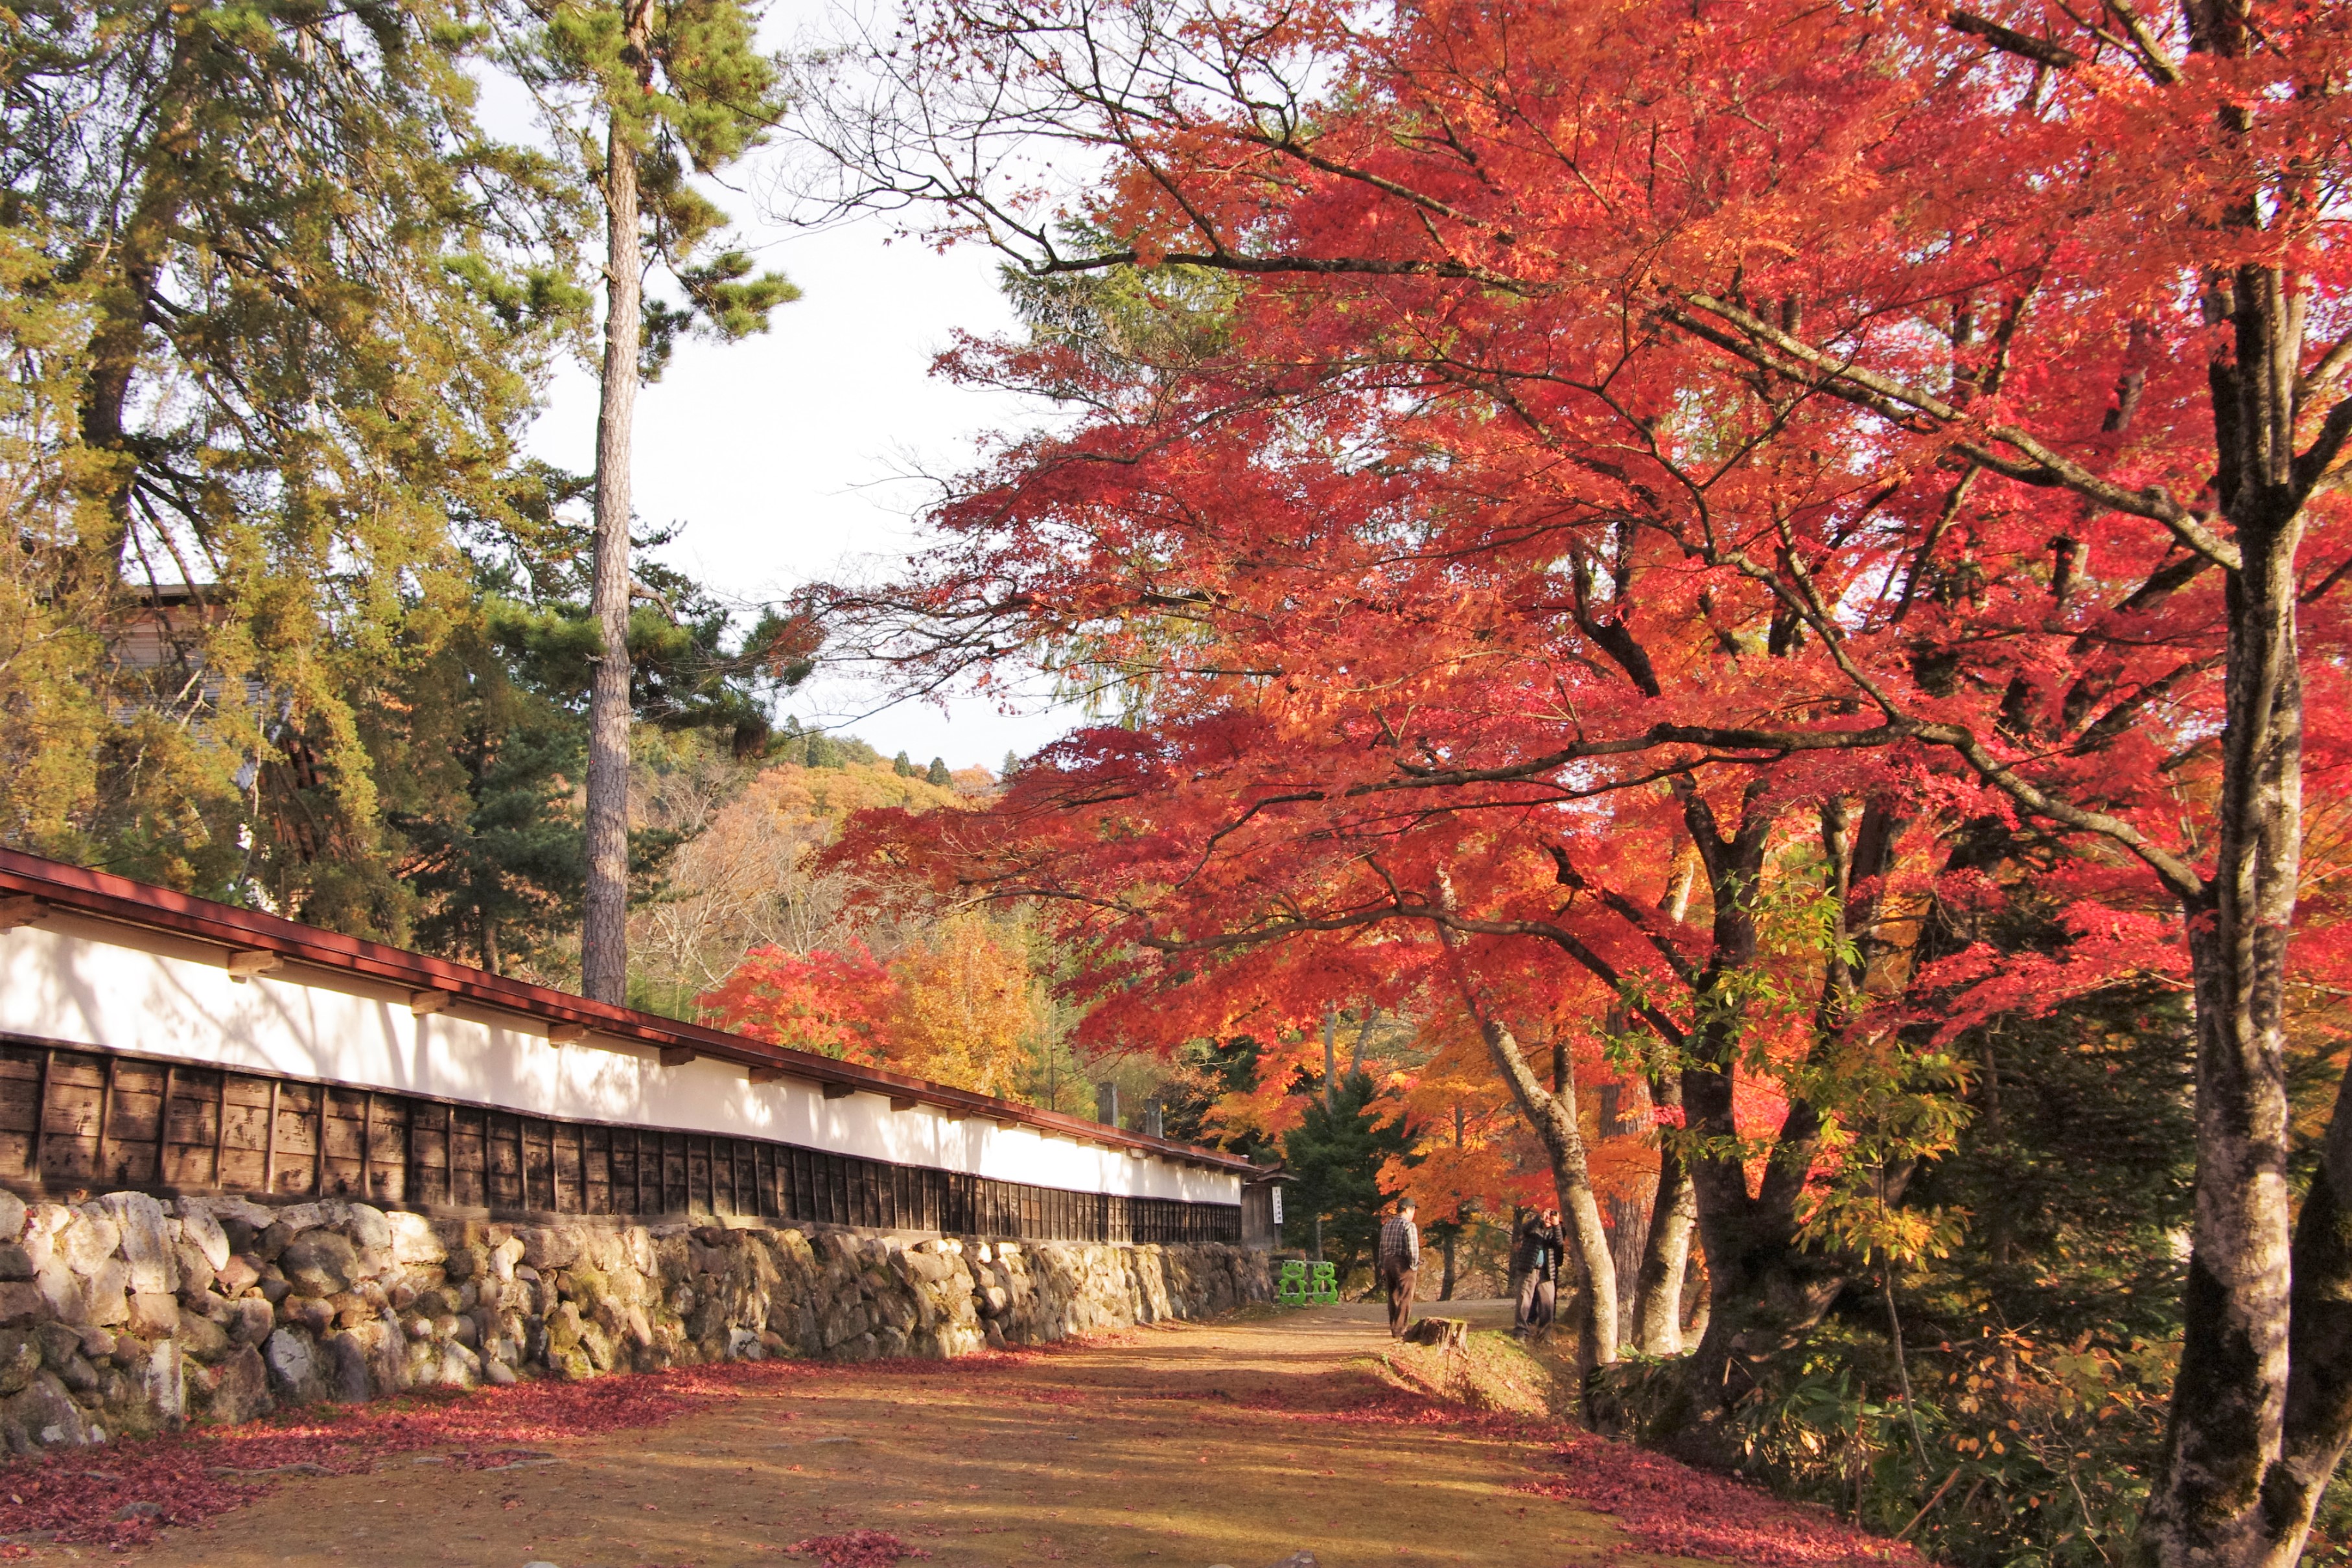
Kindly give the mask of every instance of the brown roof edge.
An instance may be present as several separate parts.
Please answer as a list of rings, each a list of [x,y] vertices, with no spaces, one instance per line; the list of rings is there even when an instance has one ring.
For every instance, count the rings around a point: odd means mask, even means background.
[[[1146,1135],[948,1086],[609,1004],[268,915],[17,852],[0,848],[0,893],[32,896],[55,906],[105,921],[176,934],[231,948],[271,953],[303,966],[366,977],[414,989],[426,989],[547,1023],[583,1025],[601,1034],[651,1046],[687,1046],[702,1054],[748,1066],[772,1066],[808,1081],[911,1098],[921,1103],[1011,1122],[1058,1135],[1152,1153],[1245,1176],[1253,1167],[1244,1157]]]

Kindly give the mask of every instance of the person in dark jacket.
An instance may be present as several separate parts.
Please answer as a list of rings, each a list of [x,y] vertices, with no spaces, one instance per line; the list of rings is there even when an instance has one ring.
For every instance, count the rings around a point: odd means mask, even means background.
[[[1395,1214],[1382,1224],[1378,1241],[1377,1272],[1388,1296],[1390,1330],[1393,1337],[1402,1339],[1410,1322],[1411,1309],[1414,1300],[1420,1254],[1419,1236],[1414,1221],[1415,1203],[1410,1197],[1400,1198]]]
[[[1512,1262],[1517,1290],[1515,1333],[1525,1339],[1549,1337],[1556,1312],[1557,1285],[1564,1242],[1558,1209],[1548,1208],[1523,1218],[1514,1238]]]

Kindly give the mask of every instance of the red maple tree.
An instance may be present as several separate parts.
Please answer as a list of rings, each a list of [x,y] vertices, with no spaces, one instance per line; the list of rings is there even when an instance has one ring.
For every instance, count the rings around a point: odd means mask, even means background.
[[[1565,1204],[1588,1185],[1573,1106],[1531,1071],[1517,1032],[1570,972],[1602,983],[1659,1048],[1658,1092],[1677,1096],[1716,1305],[1693,1381],[1702,1390],[1746,1337],[1798,1328],[1839,1284],[1835,1252],[1797,1244],[1822,1174],[1869,1162],[1885,1191],[1935,1141],[1881,1137],[1938,1065],[1916,1029],[1957,987],[1979,1008],[2151,965],[2185,976],[2197,998],[2198,1179],[2179,1393],[2141,1542],[2161,1563],[2290,1561],[2352,1428],[2351,1162],[2330,1161],[2294,1215],[2284,1062],[2294,985],[2341,964],[2332,899],[2298,907],[2305,779],[2342,768],[2344,465],[2352,329],[2339,234],[2352,30],[2340,8],[2194,0],[2174,17],[2026,4],[1995,16],[1939,7],[1435,5],[1370,17],[1345,7],[945,5],[868,62],[920,116],[844,116],[828,139],[872,194],[936,203],[940,229],[1000,245],[1034,277],[1029,342],[967,350],[959,369],[1072,400],[1081,418],[1020,444],[936,515],[948,540],[897,647],[924,679],[951,678],[1020,647],[1129,695],[1140,725],[1076,736],[1022,772],[998,810],[934,834],[949,875],[1062,905],[1122,1019],[1175,1027],[1171,998],[1311,972],[1266,950],[1288,944],[1375,990],[1409,972],[1477,1018],[1496,1069],[1548,1143]],[[2012,895],[2022,879],[2076,910],[2059,977],[1931,937],[1935,913]],[[1011,166],[1040,134],[1077,143],[1105,172],[1072,206]],[[1780,1083],[1788,1111],[1765,1147],[1738,1125],[1742,1074]],[[1599,1312],[1614,1281],[1579,1224]]]

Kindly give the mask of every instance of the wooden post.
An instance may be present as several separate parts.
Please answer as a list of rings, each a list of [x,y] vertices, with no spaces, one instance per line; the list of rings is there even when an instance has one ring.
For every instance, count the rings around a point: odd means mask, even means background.
[[[332,1092],[323,1084],[319,1086],[317,1096],[317,1113],[318,1124],[315,1144],[312,1194],[324,1197],[324,1176],[327,1154],[327,1129]]]
[[[212,1113],[212,1189],[216,1193],[228,1186],[228,1070],[222,1066],[219,1080],[221,1101]],[[173,1108],[164,1104],[164,1115]]]
[[[101,1100],[97,1148],[97,1177],[102,1183],[110,1180],[108,1168],[110,1122],[114,1103],[120,1060],[110,1054],[107,1059],[105,1080],[101,1089]]]
[[[169,1123],[175,1083],[176,1065],[166,1064],[163,1092],[160,1103],[156,1148],[155,1181],[160,1186],[170,1182],[168,1170]]]
[[[34,1180],[40,1181],[45,1164],[46,1127],[55,1051],[51,1049],[43,1051],[37,1099],[31,1176]]]
[[[360,1196],[363,1201],[373,1199],[373,1139],[374,1124],[375,1096],[373,1091],[363,1095],[362,1141],[362,1163]]]
[[[274,1078],[270,1080],[265,1148],[264,1192],[274,1195],[276,1158],[278,1140],[279,1082]],[[220,1118],[222,1140],[225,1140],[226,1115],[227,1105],[226,1092],[228,1074],[224,1071],[221,1079],[221,1097]],[[222,1174],[219,1155],[220,1141],[216,1139],[215,1182],[219,1182]]]

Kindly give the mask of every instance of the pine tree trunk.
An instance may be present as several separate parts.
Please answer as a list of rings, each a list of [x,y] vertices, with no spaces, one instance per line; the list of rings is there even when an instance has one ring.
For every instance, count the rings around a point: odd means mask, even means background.
[[[643,267],[636,151],[620,113],[609,117],[604,190],[607,222],[606,285],[607,306],[597,443],[596,495],[590,611],[596,625],[598,647],[590,691],[585,827],[586,873],[582,949],[582,993],[594,1000],[625,1003],[626,988],[625,921],[628,881],[628,787],[632,671],[626,638],[630,601],[629,541],[634,406],[639,380]],[[631,8],[630,36],[639,56],[645,47],[647,12],[642,5]]]
[[[202,47],[196,29],[183,27],[175,38],[171,69],[151,109],[157,130],[142,160],[140,193],[120,234],[97,236],[92,245],[103,258],[83,258],[112,275],[97,295],[79,413],[83,444],[106,458],[79,480],[103,526],[80,529],[58,590],[60,602],[114,592],[120,581],[140,463],[129,439],[127,418],[144,357],[174,228],[184,208],[182,165],[196,141],[197,56]]]
[[[2235,324],[2234,343],[2212,371],[2222,498],[2242,559],[2227,578],[2228,660],[2214,869],[2203,897],[2186,900],[2197,1019],[2197,1175],[2182,1349],[2162,1464],[2138,1532],[2142,1552],[2157,1568],[2286,1565],[2298,1555],[2319,1487],[2294,1471],[2343,1444],[2346,1422],[2341,1387],[2305,1396],[2295,1463],[2285,1463],[2290,1343],[2290,1211],[2284,1001],[2286,952],[2299,877],[2302,719],[2294,564],[2304,522],[2294,446],[2303,313],[2277,270],[2244,267],[2223,284],[2217,315]],[[2314,1195],[2321,1223],[2336,1195],[2325,1181]],[[2341,1260],[2341,1242],[2305,1235],[2315,1249]],[[2326,1366],[2298,1368],[2305,1381],[2326,1381]]]

